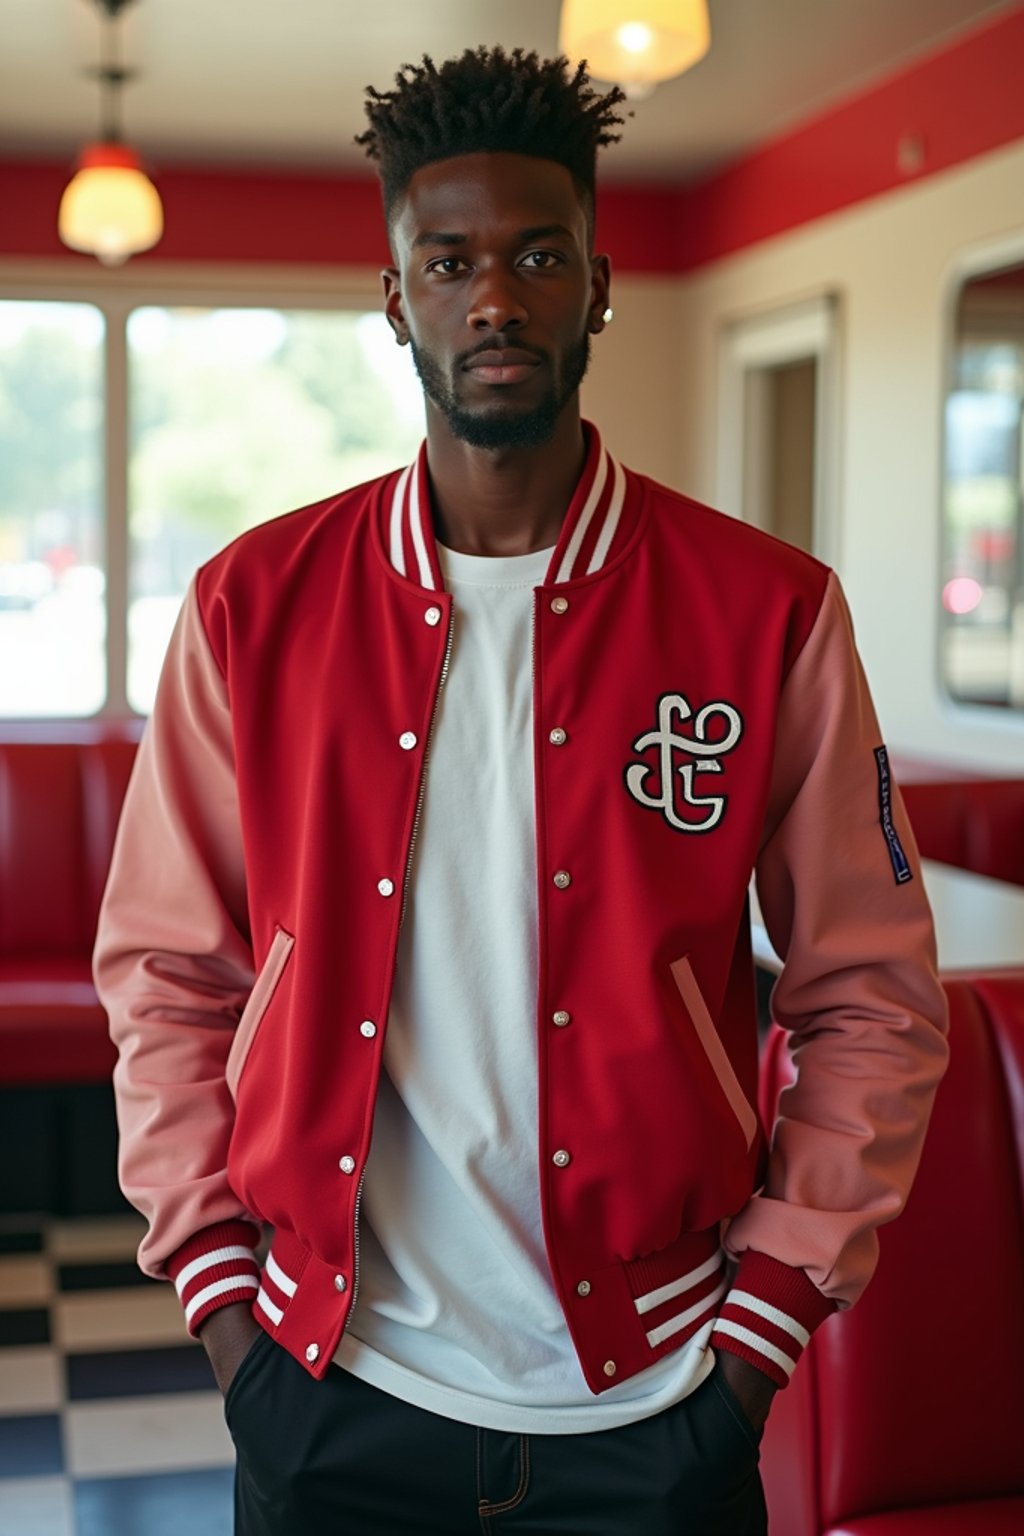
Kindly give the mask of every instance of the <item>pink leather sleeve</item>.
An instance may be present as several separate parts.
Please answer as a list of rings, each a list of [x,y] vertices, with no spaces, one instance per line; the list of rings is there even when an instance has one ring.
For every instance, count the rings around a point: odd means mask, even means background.
[[[224,683],[207,643],[193,582],[170,643],[154,711],[142,741],[122,814],[100,917],[94,960],[94,977],[119,1053],[114,1079],[121,1139],[120,1176],[125,1195],[150,1221],[138,1260],[148,1275],[178,1278],[182,1293],[189,1285],[190,1323],[205,1302],[193,1305],[198,1276],[217,1289],[218,1302],[252,1298],[256,1271],[250,1252],[259,1235],[229,1186],[225,1166],[234,1110],[223,1072],[235,1027],[254,980],[228,709]],[[196,1257],[209,1249],[211,1263]]]
[[[838,581],[832,576],[812,631],[785,684],[778,724],[776,767],[756,877],[762,910],[771,941],[785,965],[773,995],[773,1014],[791,1034],[798,1081],[781,1094],[765,1187],[730,1224],[725,1245],[742,1262],[737,1284],[744,1291],[744,1255],[755,1273],[769,1261],[804,1273],[827,1306],[847,1306],[857,1298],[874,1270],[878,1226],[898,1214],[905,1202],[918,1162],[934,1093],[947,1062],[945,997],[937,978],[933,929],[913,838],[898,791],[892,790],[892,819],[913,877],[899,884],[882,823],[875,749],[883,744]]]

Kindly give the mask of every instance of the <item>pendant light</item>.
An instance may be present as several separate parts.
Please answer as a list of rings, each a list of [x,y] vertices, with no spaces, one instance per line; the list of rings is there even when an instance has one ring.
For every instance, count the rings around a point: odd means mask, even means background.
[[[698,62],[710,49],[710,29],[707,0],[563,0],[558,48],[573,61],[586,59],[590,76],[621,85],[632,100],[649,96],[656,84],[679,74]]]
[[[118,266],[130,256],[154,246],[163,234],[163,210],[159,195],[143,169],[138,154],[122,141],[120,109],[122,87],[133,74],[118,62],[118,18],[130,0],[94,0],[106,17],[104,59],[95,73],[102,87],[102,113],[100,139],[85,146],[77,160],[75,173],[62,195],[58,217],[58,231],[62,242],[74,249],[95,255],[105,265]]]

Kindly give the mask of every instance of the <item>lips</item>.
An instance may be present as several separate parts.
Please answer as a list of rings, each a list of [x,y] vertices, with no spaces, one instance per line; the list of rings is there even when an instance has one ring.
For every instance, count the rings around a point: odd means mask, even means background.
[[[488,349],[473,355],[465,365],[466,371],[471,372],[482,382],[501,385],[518,383],[529,377],[540,364],[540,359],[534,354],[521,349]]]

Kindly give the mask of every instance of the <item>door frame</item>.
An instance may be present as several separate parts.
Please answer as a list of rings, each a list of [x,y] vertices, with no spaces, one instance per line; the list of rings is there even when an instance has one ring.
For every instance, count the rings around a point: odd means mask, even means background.
[[[812,553],[831,566],[838,563],[840,548],[840,308],[838,294],[828,293],[763,312],[727,320],[721,331],[719,350],[717,505],[733,516],[764,527],[767,517],[763,494],[768,446],[767,373],[777,367],[803,361],[815,361],[813,516]]]

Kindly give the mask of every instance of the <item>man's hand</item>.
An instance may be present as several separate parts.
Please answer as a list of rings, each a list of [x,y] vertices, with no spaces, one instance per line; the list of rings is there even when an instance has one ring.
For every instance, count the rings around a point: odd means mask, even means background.
[[[217,1309],[200,1325],[199,1336],[206,1349],[221,1395],[226,1394],[243,1358],[261,1330],[253,1318],[249,1302],[236,1302]]]
[[[721,1348],[717,1353],[717,1366],[742,1407],[745,1414],[755,1431],[760,1433],[766,1421],[777,1386],[767,1375],[742,1358]]]

